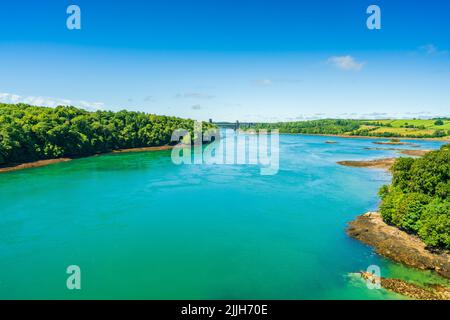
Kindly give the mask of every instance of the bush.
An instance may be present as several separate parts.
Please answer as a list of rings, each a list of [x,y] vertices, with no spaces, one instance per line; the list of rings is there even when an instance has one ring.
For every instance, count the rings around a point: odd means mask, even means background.
[[[387,185],[383,185],[380,189],[378,193],[378,194],[382,200],[383,199],[389,194],[389,186]]]
[[[397,188],[389,192],[382,198],[383,200],[380,209],[381,214],[383,219],[386,223],[394,225],[406,231],[415,233],[419,230],[418,223],[425,207],[432,199],[432,198],[426,195],[418,193],[404,193]]]
[[[447,199],[445,200],[450,201],[450,181],[447,181],[447,183],[441,182],[436,186],[436,195],[442,199]]]
[[[419,228],[418,223],[420,221],[421,217],[426,205],[431,201],[430,197],[426,195],[418,193],[408,193],[402,197],[397,208],[396,213],[393,218],[393,222],[401,228],[409,232],[417,233]]]
[[[435,247],[442,247],[450,250],[450,202],[446,201],[442,202],[435,200],[426,207],[419,222],[419,228],[418,233],[420,237],[428,246]]]
[[[391,224],[398,225],[393,221],[397,221],[396,217],[397,213],[397,208],[399,207],[399,203],[401,202],[403,197],[403,193],[401,191],[397,190],[392,190],[384,195],[383,200],[380,206],[380,212],[383,219],[386,223]]]
[[[444,121],[440,119],[438,121],[437,119],[434,123],[434,125],[439,126],[440,126],[444,125]]]
[[[392,169],[393,177],[391,186],[382,186],[379,192],[382,202],[380,206],[380,210],[383,220],[387,223],[417,235],[429,246],[450,249],[450,145],[445,145],[440,150],[432,152],[421,158],[416,159],[410,158],[401,158],[397,160]]]
[[[402,157],[402,158],[397,159],[392,168],[393,176],[393,185],[397,186],[398,187],[402,190],[407,190],[411,181],[411,174],[410,172],[412,167],[414,163],[414,159],[412,158],[406,158]]]

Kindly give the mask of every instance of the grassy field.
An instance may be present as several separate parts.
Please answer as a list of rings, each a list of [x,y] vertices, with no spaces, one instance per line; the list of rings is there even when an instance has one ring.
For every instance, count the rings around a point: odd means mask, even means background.
[[[390,119],[392,120],[379,120],[363,121],[359,129],[350,134],[355,134],[368,132],[368,135],[379,136],[389,136],[389,135],[401,137],[432,137],[436,136],[436,133],[440,133],[446,138],[450,138],[450,120],[442,120],[443,124],[439,125],[435,123],[438,120],[408,119],[397,120]]]
[[[369,120],[347,119],[321,119],[317,120],[286,122],[262,123],[248,124],[242,129],[269,129],[267,130],[278,129],[280,133],[303,134],[325,134],[355,136],[370,136],[390,138],[422,138],[443,139],[450,140],[450,119],[432,119],[428,120],[412,119],[404,119],[400,120],[396,119]]]
[[[420,127],[424,127],[424,129],[433,130],[450,130],[450,120],[443,120],[444,124],[442,125],[435,125],[436,120],[431,120],[411,119],[404,120],[384,120],[366,121],[367,124],[374,123],[380,123],[385,126],[389,125],[395,128],[403,128],[409,126],[414,126],[418,128]]]

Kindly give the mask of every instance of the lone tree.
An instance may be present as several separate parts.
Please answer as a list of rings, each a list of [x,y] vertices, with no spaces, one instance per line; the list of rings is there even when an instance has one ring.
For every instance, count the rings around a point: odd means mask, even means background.
[[[439,119],[435,121],[434,125],[439,126],[440,126],[444,125],[444,121],[440,119]]]

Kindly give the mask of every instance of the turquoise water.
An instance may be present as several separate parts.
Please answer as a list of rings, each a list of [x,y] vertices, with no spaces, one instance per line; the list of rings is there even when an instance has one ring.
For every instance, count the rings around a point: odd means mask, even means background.
[[[258,167],[247,165],[188,165],[176,166],[171,162],[170,151],[105,155],[0,175],[0,299],[84,299],[385,299],[402,297],[379,290],[369,290],[363,282],[349,274],[365,269],[370,265],[379,265],[383,276],[393,276],[425,282],[439,281],[434,275],[405,268],[381,258],[368,247],[348,237],[344,232],[347,223],[358,215],[378,207],[377,189],[390,181],[389,175],[382,170],[350,168],[337,165],[335,161],[367,159],[400,156],[396,151],[363,149],[377,146],[369,139],[332,138],[339,144],[324,144],[328,137],[284,135],[280,139],[280,170],[276,176],[261,176]],[[66,288],[66,267],[77,264],[81,269],[81,291],[71,291]],[[423,149],[439,148],[440,142],[414,141]]]

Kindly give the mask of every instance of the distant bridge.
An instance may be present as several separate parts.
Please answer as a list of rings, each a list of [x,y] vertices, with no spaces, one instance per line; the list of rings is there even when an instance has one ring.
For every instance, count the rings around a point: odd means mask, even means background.
[[[242,127],[246,127],[254,125],[256,123],[239,122],[237,119],[236,122],[213,122],[213,120],[211,119],[209,119],[209,123],[213,124],[220,128],[227,128],[231,129],[236,130],[240,129],[242,125]]]

